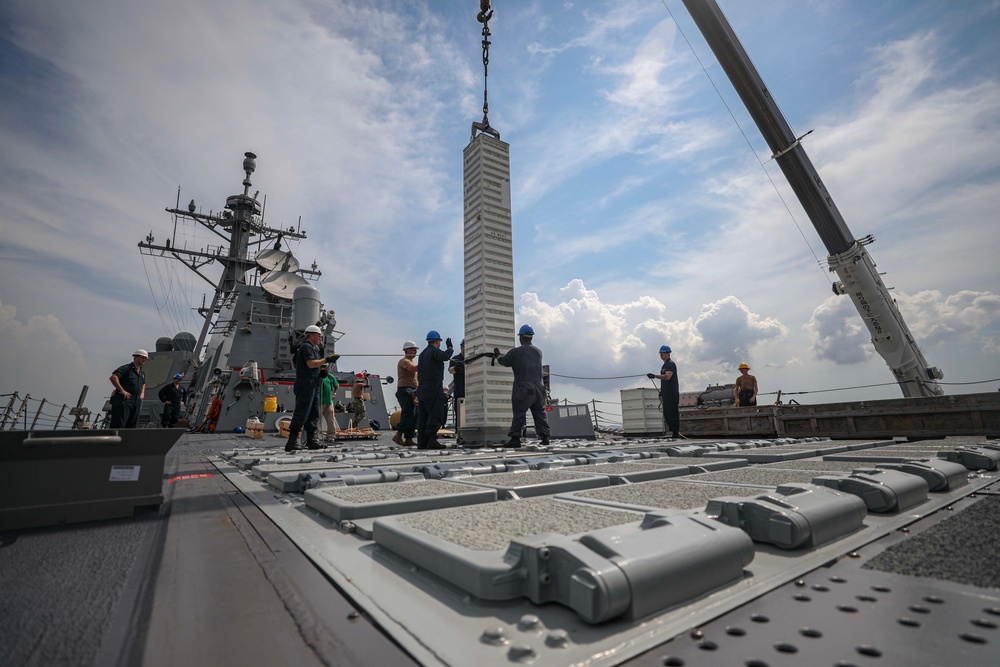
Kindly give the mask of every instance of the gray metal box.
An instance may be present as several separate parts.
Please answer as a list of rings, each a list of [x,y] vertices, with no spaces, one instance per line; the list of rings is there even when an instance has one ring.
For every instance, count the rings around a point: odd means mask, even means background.
[[[135,507],[161,505],[165,455],[185,432],[181,429],[122,429],[124,430],[0,432],[0,531],[131,516]]]

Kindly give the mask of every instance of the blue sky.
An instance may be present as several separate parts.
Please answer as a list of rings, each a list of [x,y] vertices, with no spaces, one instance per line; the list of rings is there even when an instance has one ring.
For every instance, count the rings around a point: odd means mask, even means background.
[[[141,256],[135,245],[149,233],[163,241],[173,228],[165,207],[192,199],[206,212],[241,190],[243,151],[258,153],[254,187],[267,195],[265,220],[276,227],[302,223],[310,237],[294,251],[303,264],[320,263],[323,301],[336,311],[343,355],[388,355],[432,328],[456,339],[462,336],[462,151],[482,110],[482,67],[477,2],[247,2],[85,3],[9,0],[0,7],[0,389],[73,404],[83,384],[91,385],[91,407],[110,391],[107,376],[137,347],[152,348],[157,337],[201,327],[187,306],[200,304],[205,284],[179,264]],[[620,389],[648,385],[645,378],[575,380],[639,375],[658,368],[657,347],[670,343],[685,391],[734,380],[741,360],[751,364],[764,392],[805,392],[892,382],[849,300],[832,296],[823,246],[681,2],[494,2],[489,78],[490,122],[511,146],[517,324],[530,323],[552,371],[555,398],[617,401]],[[929,363],[943,368],[946,382],[963,383],[1000,378],[1000,46],[1000,2],[723,0],[719,2],[796,134],[814,131],[803,143],[855,237],[876,236],[870,250]],[[895,385],[794,396],[802,402],[897,397]],[[393,357],[346,357],[340,367],[392,374]],[[944,385],[948,394],[996,390],[994,383]],[[213,241],[193,228],[179,230],[191,248]]]

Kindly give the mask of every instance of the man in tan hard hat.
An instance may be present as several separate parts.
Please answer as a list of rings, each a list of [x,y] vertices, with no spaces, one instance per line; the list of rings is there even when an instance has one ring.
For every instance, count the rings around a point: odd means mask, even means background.
[[[736,380],[734,388],[734,400],[739,407],[745,407],[756,406],[756,398],[758,390],[757,378],[749,373],[750,367],[745,363],[741,363],[738,368],[741,374]]]
[[[142,368],[150,356],[145,349],[137,349],[133,354],[133,362],[121,366],[114,371],[109,378],[115,389],[110,399],[111,407],[111,415],[110,428],[136,428],[145,389],[146,379]]]

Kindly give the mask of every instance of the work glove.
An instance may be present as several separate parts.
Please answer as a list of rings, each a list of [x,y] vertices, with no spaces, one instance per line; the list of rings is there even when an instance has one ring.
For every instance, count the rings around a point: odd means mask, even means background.
[[[445,344],[447,349],[453,349],[452,339],[450,337],[446,338]]]
[[[656,376],[652,373],[647,373],[647,377],[650,379],[654,379],[655,377]]]
[[[501,355],[499,348],[494,347],[493,356],[495,358],[499,358]]]
[[[339,359],[340,355],[335,353],[327,356],[325,359],[328,363],[332,363],[337,361]]]

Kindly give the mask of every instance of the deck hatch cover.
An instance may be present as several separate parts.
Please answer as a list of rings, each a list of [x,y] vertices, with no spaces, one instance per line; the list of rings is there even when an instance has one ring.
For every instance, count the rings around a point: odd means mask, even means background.
[[[354,468],[332,469],[310,471],[294,470],[286,472],[272,472],[267,477],[267,483],[281,491],[302,493],[306,490],[326,486],[352,486],[366,484],[375,484],[425,479],[420,473],[404,472],[382,468]]]
[[[734,497],[723,497],[710,500],[705,513],[730,526],[740,527],[756,542],[770,543],[787,550],[805,546],[814,547],[838,538],[861,528],[867,512],[865,502],[855,496],[812,484],[789,484],[776,487],[775,491],[750,498]]]
[[[326,516],[337,521],[352,520],[482,503],[490,503],[497,499],[496,491],[489,489],[477,489],[470,486],[435,480],[425,480],[355,486],[334,486],[306,490],[304,494],[305,504]]]
[[[1000,451],[992,447],[981,447],[972,446],[968,447],[957,447],[951,451],[938,451],[938,457],[945,460],[959,463],[970,470],[984,470],[989,471],[996,470],[1000,464]]]
[[[904,511],[927,500],[929,485],[922,477],[891,469],[858,469],[847,475],[830,475],[818,476],[813,479],[814,484],[831,488],[855,495],[864,501],[869,511],[884,513]]]
[[[644,514],[562,502],[551,499],[532,499],[375,520],[373,534],[375,542],[483,600],[509,600],[524,597],[536,604],[554,602],[572,609],[584,622],[595,624],[621,617],[633,620],[689,600],[742,578],[744,568],[754,557],[752,541],[742,532],[706,519],[684,515]],[[489,543],[477,543],[474,533],[489,526]]]
[[[895,470],[922,477],[928,483],[930,492],[946,492],[968,484],[968,470],[961,464],[941,459],[922,459],[908,461],[901,463],[882,463],[876,464],[876,468]]]

